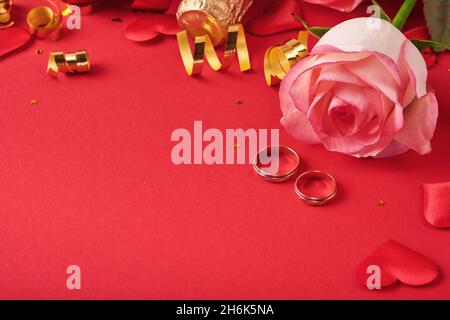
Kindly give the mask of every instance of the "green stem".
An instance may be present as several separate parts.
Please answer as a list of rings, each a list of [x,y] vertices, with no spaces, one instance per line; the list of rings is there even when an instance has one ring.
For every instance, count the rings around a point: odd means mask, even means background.
[[[407,20],[410,15],[416,4],[417,0],[405,0],[396,15],[392,21],[393,25],[394,25],[400,30],[402,30]]]

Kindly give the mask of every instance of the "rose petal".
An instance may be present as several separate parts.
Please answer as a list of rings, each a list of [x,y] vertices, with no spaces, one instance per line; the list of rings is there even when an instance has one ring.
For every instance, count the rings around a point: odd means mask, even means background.
[[[169,35],[175,35],[179,31],[179,27],[177,21],[175,17],[171,15],[150,13],[142,16],[128,26],[126,30],[126,36],[129,40],[136,41],[148,41],[155,38],[160,34]]]
[[[421,54],[403,34],[394,26],[390,23],[384,20],[378,19],[379,25],[379,29],[373,26],[373,18],[356,18],[344,22],[334,27],[322,37],[310,53],[314,54],[321,51],[321,47],[326,46],[333,46],[342,51],[351,52],[371,51],[380,53],[388,57],[398,64],[404,61],[410,70],[411,77],[415,82],[418,97],[423,96],[426,92],[424,89],[426,85],[427,73],[426,65]]]
[[[363,87],[369,85],[363,81],[349,72],[341,65],[327,65],[320,70],[320,74],[317,79],[314,86],[316,88],[318,84],[322,81],[326,81],[343,83],[355,85]]]
[[[303,0],[306,2],[317,4],[325,6],[344,12],[349,12],[354,10],[362,1],[363,0]]]
[[[293,83],[297,78],[294,73],[288,73],[281,83],[279,93],[281,110],[283,114],[283,118],[281,119],[281,123],[291,135],[300,140],[312,144],[321,142],[311,125],[307,117],[306,113],[300,111],[295,105],[292,98],[289,93],[289,91]],[[299,64],[308,64],[308,60],[312,59],[306,58],[299,62]],[[310,64],[314,60],[313,58]],[[308,105],[308,102],[304,103]]]
[[[316,57],[307,57],[296,64],[286,75],[280,85],[279,95],[280,99],[280,106],[283,114],[290,112],[289,108],[294,105],[293,99],[289,93],[292,87],[294,82],[297,81],[299,74],[303,73],[303,70],[309,68],[315,61]],[[307,110],[309,103],[309,89],[306,91],[302,90],[298,90],[298,99],[303,99],[298,106],[300,110],[303,108]],[[297,94],[293,95],[297,97]]]
[[[389,145],[388,145],[380,152],[374,155],[373,156],[377,158],[383,158],[396,156],[404,153],[410,150],[408,147],[395,140],[392,140]]]
[[[365,59],[344,65],[347,70],[365,82],[372,87],[381,92],[395,104],[399,104],[399,89],[398,85],[390,73],[378,59],[374,56],[371,56]]]
[[[307,143],[312,144],[316,144],[320,143],[320,139],[319,139],[306,115],[294,107],[289,109],[290,112],[286,112],[282,118],[280,122],[285,128],[294,138]]]
[[[423,57],[415,46],[409,40],[404,42],[402,49],[403,49],[403,59],[406,60],[407,66],[411,81],[416,89],[416,94],[418,98],[420,98],[427,94],[427,83],[428,73],[426,63]],[[419,59],[418,53],[421,57]]]
[[[434,93],[430,92],[424,97],[414,100],[404,111],[404,124],[402,130],[393,137],[397,141],[422,155],[431,152],[431,142],[436,126],[438,114],[438,105]]]
[[[434,226],[442,228],[450,228],[450,182],[444,182],[442,183],[431,183],[423,184],[424,198],[424,214],[427,221]]]

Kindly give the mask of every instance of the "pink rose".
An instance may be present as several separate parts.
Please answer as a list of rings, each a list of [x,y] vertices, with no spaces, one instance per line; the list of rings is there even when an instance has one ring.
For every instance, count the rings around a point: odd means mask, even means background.
[[[426,91],[427,70],[423,57],[413,44],[393,25],[381,19],[365,18],[358,18],[343,22],[326,33],[313,49],[309,57],[302,60],[292,68],[281,83],[280,92],[280,103],[283,116],[281,123],[295,138],[310,143],[322,143],[326,149],[343,153],[358,157],[384,157],[397,155],[411,149],[421,154],[429,153],[438,115],[438,106],[434,93]]]
[[[363,0],[303,0],[306,2],[317,4],[325,6],[344,12],[350,12],[358,6]]]

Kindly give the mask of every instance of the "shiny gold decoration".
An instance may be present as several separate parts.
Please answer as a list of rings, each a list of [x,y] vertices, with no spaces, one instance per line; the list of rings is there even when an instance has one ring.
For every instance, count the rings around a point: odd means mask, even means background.
[[[213,70],[217,71],[226,69],[230,67],[237,51],[237,54],[241,72],[246,71],[251,69],[250,60],[244,32],[242,25],[238,24],[229,26],[228,30],[226,47],[222,61],[218,58],[212,42],[208,35],[200,36],[195,37],[194,44],[194,54],[192,54],[190,47],[188,35],[186,31],[178,32],[177,37],[180,51],[185,68],[188,75],[196,75],[201,73],[205,57]]]
[[[65,74],[70,73],[86,73],[90,71],[90,64],[88,55],[86,51],[79,51],[71,53],[55,52],[51,52],[49,58],[47,70],[47,73],[52,76],[56,77],[59,71],[60,72]]]
[[[34,98],[30,100],[30,104],[33,105],[37,105],[39,102],[39,100],[35,98]]]
[[[386,204],[384,200],[378,200],[377,203],[378,206],[384,206]]]
[[[223,43],[226,39],[228,26],[240,23],[243,17],[253,2],[253,0],[182,0],[178,8],[177,15],[177,19],[181,29],[187,31],[188,35],[192,38],[200,36],[208,35],[212,42],[213,46],[217,46]]]
[[[55,41],[59,37],[62,26],[62,22],[61,13],[58,6],[52,1],[48,1],[51,7],[45,6],[35,7],[29,11],[27,17],[27,21],[29,32],[39,38],[43,38],[48,37]]]
[[[264,59],[264,69],[266,81],[269,87],[270,86],[277,84],[281,81],[293,66],[301,59],[308,55],[308,46],[307,48],[308,35],[308,31],[301,31],[299,34],[298,39],[292,39],[280,45],[273,47],[271,47],[266,51]]]
[[[11,27],[14,23],[12,20],[11,12],[12,10],[12,0],[0,0],[0,29],[3,29]]]

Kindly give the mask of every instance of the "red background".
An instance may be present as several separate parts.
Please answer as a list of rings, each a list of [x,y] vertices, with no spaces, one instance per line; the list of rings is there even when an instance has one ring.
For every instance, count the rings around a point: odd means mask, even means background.
[[[266,37],[247,36],[253,67],[251,72],[241,75],[236,64],[227,72],[213,72],[206,68],[202,77],[190,78],[185,74],[174,37],[161,38],[145,44],[132,43],[124,37],[124,29],[138,15],[107,2],[94,14],[82,18],[82,30],[65,32],[59,41],[35,40],[19,51],[0,60],[0,298],[33,298],[220,299],[309,299],[450,298],[450,231],[434,229],[423,218],[421,182],[449,181],[450,96],[448,83],[449,55],[439,55],[439,64],[430,71],[430,85],[437,91],[440,113],[431,155],[421,156],[412,152],[395,158],[363,160],[325,151],[321,146],[309,146],[295,141],[281,128],[281,142],[296,149],[304,162],[301,170],[317,168],[334,173],[339,185],[338,198],[324,207],[308,207],[295,196],[292,181],[281,184],[270,184],[257,177],[248,165],[198,166],[174,166],[171,161],[171,132],[178,127],[192,130],[193,120],[203,120],[203,128],[279,128],[278,88],[267,88],[264,81],[262,61],[265,48],[296,36],[297,30]],[[361,287],[353,278],[358,263],[390,237],[426,255],[440,266],[441,276],[435,283],[419,289],[399,284],[376,293]],[[93,66],[91,74],[80,76],[61,76],[56,80],[47,76],[45,72],[49,50],[89,50]],[[301,2],[305,19],[313,25],[333,25],[350,17],[365,15],[366,4],[350,15]],[[66,267],[73,264],[80,265],[82,272],[82,290],[69,291],[66,287]],[[42,1],[16,0],[15,20],[23,25],[27,10]],[[405,29],[424,23],[419,6]],[[380,1],[392,15],[401,1]],[[250,15],[259,12],[266,1],[257,0]],[[387,202],[383,207],[375,205],[380,198]],[[39,99],[39,105],[29,105],[32,98]],[[114,17],[122,17],[123,23],[111,22]],[[35,49],[44,49],[44,55],[35,55]],[[235,99],[242,99],[243,105],[235,105]]]

